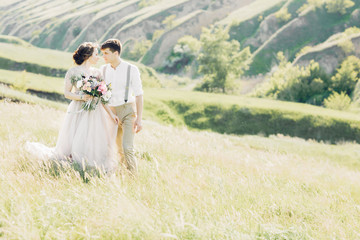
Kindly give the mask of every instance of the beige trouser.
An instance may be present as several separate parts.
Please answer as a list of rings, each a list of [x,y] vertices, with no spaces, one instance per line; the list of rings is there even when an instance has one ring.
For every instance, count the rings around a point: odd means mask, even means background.
[[[133,173],[137,173],[137,160],[135,156],[134,145],[134,137],[135,133],[134,132],[133,127],[136,117],[135,103],[127,103],[122,105],[114,107],[110,107],[113,112],[119,117],[119,124],[116,141],[119,153],[121,157],[121,164],[124,164],[127,168],[129,170]]]

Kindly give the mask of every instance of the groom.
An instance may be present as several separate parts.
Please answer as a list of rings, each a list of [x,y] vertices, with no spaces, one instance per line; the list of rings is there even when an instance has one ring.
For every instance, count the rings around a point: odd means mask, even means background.
[[[142,130],[143,93],[142,84],[139,69],[135,66],[127,62],[120,58],[122,47],[120,40],[114,39],[110,39],[101,44],[101,51],[106,64],[101,67],[101,71],[107,84],[111,83],[112,89],[112,96],[109,103],[109,106],[114,113],[119,117],[119,126],[116,140],[122,163],[125,162],[126,168],[136,175],[137,171],[137,161],[134,150],[134,135]]]

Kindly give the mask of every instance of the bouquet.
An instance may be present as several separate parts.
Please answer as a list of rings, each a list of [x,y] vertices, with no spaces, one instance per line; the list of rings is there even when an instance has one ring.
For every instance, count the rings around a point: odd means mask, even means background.
[[[84,75],[80,75],[80,76],[75,75],[71,77],[71,81],[72,85],[79,89],[84,93],[93,97],[92,99],[82,104],[82,109],[89,111],[94,110],[99,102],[100,101],[104,104],[108,103],[111,97],[111,84],[106,84],[104,80],[98,76],[97,77],[93,76],[85,77]]]

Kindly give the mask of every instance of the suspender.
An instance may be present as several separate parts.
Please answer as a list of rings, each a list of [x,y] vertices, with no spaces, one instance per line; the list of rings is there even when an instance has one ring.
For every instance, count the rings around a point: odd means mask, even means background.
[[[124,100],[126,104],[128,100],[129,87],[130,81],[130,73],[131,67],[132,66],[128,65],[127,72],[127,79],[125,91],[125,98]]]
[[[127,78],[125,92],[125,98],[124,100],[126,104],[128,100],[129,89],[130,81],[130,73],[131,67],[132,66],[128,65],[127,72]],[[105,77],[107,65],[105,65],[105,67],[103,69],[103,76],[105,80]]]

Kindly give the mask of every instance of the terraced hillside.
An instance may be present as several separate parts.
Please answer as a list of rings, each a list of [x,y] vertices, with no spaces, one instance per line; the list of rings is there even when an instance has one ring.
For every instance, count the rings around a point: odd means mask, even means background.
[[[292,62],[304,47],[312,47],[323,43],[332,36],[344,31],[349,28],[354,27],[360,27],[360,0],[351,1],[355,4],[346,10],[343,14],[336,12],[332,13],[327,10],[326,5],[319,8],[315,8],[308,5],[306,0],[289,0],[286,4],[277,6],[279,10],[272,13],[268,11],[258,15],[247,21],[232,25],[230,29],[231,38],[237,40],[242,43],[242,47],[250,46],[253,53],[253,62],[250,67],[248,74],[268,73],[276,63],[276,52],[283,51],[288,59]],[[330,73],[338,66],[333,64],[322,64]],[[333,62],[339,63],[344,58],[341,53],[339,57],[334,53],[331,57],[337,60]],[[311,56],[316,59],[321,58],[322,54],[317,57],[315,53]],[[302,64],[307,65],[311,59],[310,59]]]
[[[0,3],[0,34],[6,35],[17,36],[38,47],[69,51],[73,51],[82,41],[102,41],[108,38],[116,37],[122,40],[125,51],[131,51],[137,43],[145,43],[142,51],[137,59],[146,65],[156,68],[161,68],[179,39],[187,34],[199,38],[203,27],[208,27],[213,24],[222,25],[228,28],[231,38],[240,41],[242,48],[249,46],[253,54],[253,61],[247,74],[252,75],[268,73],[276,64],[276,52],[283,51],[288,60],[307,65],[311,58],[321,59],[323,55],[320,51],[314,51],[299,61],[297,57],[304,54],[303,48],[323,46],[327,39],[351,27],[360,27],[360,0],[352,0],[354,5],[345,9],[344,13],[334,12],[329,12],[326,6],[314,7],[306,0],[223,0],[219,1],[207,0],[117,0],[58,0],[54,1],[44,0],[11,0]],[[333,61],[321,63],[327,72],[332,72],[347,54],[332,51],[327,53]],[[335,0],[324,0],[324,2],[330,2]]]
[[[51,1],[45,0],[36,1],[32,0],[13,0],[1,3],[0,8],[0,34],[16,36],[21,38],[38,47],[72,51],[83,41],[102,41],[108,38],[115,37],[121,39],[123,43],[134,41],[148,40],[152,41],[152,45],[143,59],[143,63],[155,67],[160,66],[180,37],[187,35],[199,36],[203,27],[207,27],[219,21],[225,22],[235,20],[246,20],[278,3],[285,2],[284,0],[279,0],[271,2],[263,0],[224,0],[220,1],[204,0],[176,0],[172,1],[162,0],[153,1],[137,0],[114,1],[110,0],[82,0],[78,1],[62,0]],[[165,21],[171,17],[171,22]]]
[[[326,42],[310,48],[302,54],[301,54],[294,60],[294,64],[302,66],[306,66],[312,59],[319,63],[322,68],[326,73],[331,74],[334,69],[349,55],[354,55],[360,58],[360,32],[351,35],[345,38],[341,38],[334,41]]]

